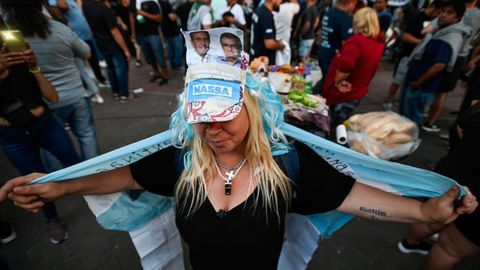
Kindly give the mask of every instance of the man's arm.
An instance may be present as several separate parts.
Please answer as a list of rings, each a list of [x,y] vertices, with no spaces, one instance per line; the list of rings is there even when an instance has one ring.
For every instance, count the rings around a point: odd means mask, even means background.
[[[143,16],[149,19],[159,23],[161,22],[162,18],[161,14],[155,14],[149,13],[140,9],[136,11],[138,14]]]
[[[228,22],[235,24],[234,25],[237,27],[242,30],[246,30],[247,29],[245,24],[241,24],[239,21],[234,18],[232,18],[234,19]]]
[[[66,0],[57,0],[56,3],[57,1],[56,5],[61,11],[65,12],[69,10],[69,8],[68,4]]]
[[[405,42],[410,44],[414,44],[415,45],[420,43],[421,39],[416,38],[415,36],[409,33],[403,33],[401,36],[401,40]]]
[[[413,89],[417,89],[421,87],[421,86],[432,78],[439,74],[439,73],[445,69],[446,65],[445,63],[435,63],[431,68],[427,70],[427,72],[416,81],[411,83],[410,85]]]
[[[272,50],[280,50],[284,48],[286,46],[283,43],[283,42],[272,39],[266,39],[265,41],[264,39],[264,44],[267,49]]]
[[[129,17],[129,21],[131,28],[131,37],[130,37],[135,43],[137,40],[136,34],[135,19],[135,14],[132,12],[130,12]]]
[[[120,31],[117,27],[110,29],[113,38],[120,47],[124,53],[128,62],[131,58],[131,56],[127,46]]]

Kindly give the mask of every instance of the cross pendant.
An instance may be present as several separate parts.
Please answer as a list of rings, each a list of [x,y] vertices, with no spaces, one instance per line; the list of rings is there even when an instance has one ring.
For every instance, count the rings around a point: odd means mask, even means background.
[[[226,175],[228,179],[229,182],[231,182],[235,176],[234,172],[232,169],[230,172],[226,173]]]

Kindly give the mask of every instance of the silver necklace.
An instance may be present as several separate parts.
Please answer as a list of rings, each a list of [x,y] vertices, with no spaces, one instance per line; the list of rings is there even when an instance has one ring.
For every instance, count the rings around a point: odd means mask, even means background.
[[[246,160],[244,159],[243,159],[236,165],[232,167],[228,166],[227,166],[221,163],[221,162],[216,159],[215,160],[216,164],[221,168],[222,168],[226,170],[236,170],[240,167],[243,166],[243,165]]]
[[[224,183],[225,189],[225,195],[230,195],[231,193],[232,182],[246,162],[246,159],[242,159],[239,164],[235,165],[237,166],[229,167],[224,165],[217,160],[215,160],[215,165],[220,177],[226,182]],[[229,170],[229,172],[225,173],[226,177],[223,174],[220,169],[220,167],[226,170]]]

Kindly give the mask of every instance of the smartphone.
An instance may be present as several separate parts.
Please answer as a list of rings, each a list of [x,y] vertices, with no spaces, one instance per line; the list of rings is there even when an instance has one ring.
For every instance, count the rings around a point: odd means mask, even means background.
[[[24,38],[21,32],[17,30],[3,30],[5,31],[0,31],[0,35],[2,40],[6,47],[9,52],[21,52],[27,49],[25,43]]]

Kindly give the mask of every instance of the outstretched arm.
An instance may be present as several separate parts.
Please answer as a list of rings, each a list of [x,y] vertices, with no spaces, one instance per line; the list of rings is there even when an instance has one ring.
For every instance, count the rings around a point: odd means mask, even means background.
[[[459,214],[468,214],[473,212],[478,205],[475,197],[470,194],[464,196],[461,207],[455,208],[455,201],[459,193],[459,188],[454,186],[442,196],[437,198],[432,198],[425,202],[421,202],[416,200],[388,193],[358,182],[354,184],[351,191],[344,201],[337,209],[342,212],[350,213],[362,217],[387,221],[392,221],[414,223],[439,223],[446,224],[451,222],[457,218]]]
[[[8,197],[18,206],[32,212],[37,212],[44,204],[44,202],[53,201],[67,195],[91,195],[108,194],[126,190],[143,189],[133,178],[129,166],[114,170],[84,177],[78,179],[72,180],[40,184],[26,185],[34,179],[41,177],[44,174],[35,173],[15,178],[7,182],[0,190],[0,201],[4,200]]]

